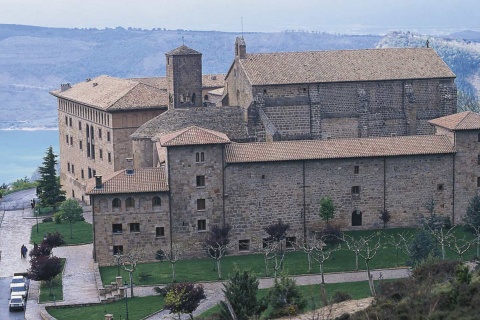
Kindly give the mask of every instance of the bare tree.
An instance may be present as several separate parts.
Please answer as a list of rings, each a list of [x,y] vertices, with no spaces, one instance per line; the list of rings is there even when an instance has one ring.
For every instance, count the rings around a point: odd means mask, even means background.
[[[266,240],[263,245],[263,249],[266,266],[268,265],[268,261],[272,260],[275,262],[274,269],[274,275],[277,279],[277,274],[283,267],[283,263],[285,256],[285,251],[283,247],[283,242],[285,241],[287,232],[290,227],[289,224],[285,224],[279,219],[277,223],[272,224],[264,228],[269,236]]]
[[[223,226],[213,225],[208,235],[204,241],[203,245],[207,253],[210,258],[215,259],[217,267],[218,279],[222,279],[221,268],[221,260],[226,254],[228,249],[232,246],[230,243],[230,234],[231,226],[227,224]]]
[[[453,235],[447,239],[447,246],[459,256],[461,262],[462,260],[463,262],[463,256],[470,248],[472,244],[473,243],[465,238],[467,237],[458,238]]]
[[[181,260],[181,257],[185,252],[189,251],[191,247],[190,242],[186,241],[179,243],[173,243],[169,249],[161,249],[157,250],[155,257],[156,260],[164,261],[165,260],[169,262],[171,266],[172,272],[172,282],[176,282],[176,277],[175,266],[178,261]]]
[[[399,265],[399,252],[402,252],[407,255],[409,254],[409,249],[408,247],[414,235],[408,232],[404,231],[395,234],[391,234],[383,233],[382,235],[386,242],[387,243],[395,248],[396,252],[396,260],[397,268]]]
[[[145,254],[142,250],[138,249],[133,249],[133,250],[116,255],[119,256],[114,259],[118,259],[118,262],[124,271],[129,273],[129,280],[131,292],[131,297],[134,297],[133,290],[133,273],[136,271],[137,265],[143,258]]]
[[[444,225],[442,224],[438,225],[434,225],[426,224],[427,229],[432,235],[440,246],[442,258],[444,261],[446,253],[445,251],[445,247],[449,241],[453,238],[454,238],[453,231],[456,227],[453,227],[445,231]]]

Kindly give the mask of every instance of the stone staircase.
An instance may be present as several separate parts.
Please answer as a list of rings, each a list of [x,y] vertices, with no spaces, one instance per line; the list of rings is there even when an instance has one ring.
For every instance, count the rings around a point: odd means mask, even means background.
[[[111,284],[103,286],[100,275],[99,273],[95,278],[96,278],[99,295],[101,303],[108,303],[116,301],[121,299],[125,297],[125,292],[126,288],[123,285],[122,276],[117,276],[115,282],[111,282]],[[96,264],[95,268],[98,273],[98,265]]]

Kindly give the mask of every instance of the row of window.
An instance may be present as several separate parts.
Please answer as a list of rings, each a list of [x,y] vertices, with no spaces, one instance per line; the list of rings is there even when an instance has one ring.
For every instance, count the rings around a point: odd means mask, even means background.
[[[87,138],[90,137],[93,139],[94,137],[94,130],[93,125],[90,125],[86,124],[86,132]],[[72,117],[65,116],[65,121],[67,126],[72,127]],[[98,138],[101,139],[102,139],[102,128],[98,128]],[[110,142],[111,140],[110,133],[108,130],[106,138],[107,142]],[[81,131],[82,131],[82,123],[79,119],[78,124],[78,130]]]
[[[134,208],[135,206],[135,199],[131,197],[129,197],[125,199],[125,207],[128,208]],[[112,201],[112,208],[121,208],[122,204],[122,200],[118,198],[114,198]],[[152,205],[153,207],[157,207],[161,206],[161,198],[157,196],[154,196],[152,199]]]
[[[84,119],[88,119],[90,121],[98,123],[106,126],[110,126],[110,115],[107,113],[87,107],[70,101],[62,100],[64,99],[59,99],[59,109],[65,112],[75,115]],[[66,121],[67,125],[72,121]]]
[[[67,162],[67,171],[73,174],[75,174],[75,167],[73,163]],[[88,168],[88,179],[89,179],[93,178],[96,174],[96,170],[89,167]],[[85,173],[83,167],[81,170],[81,178],[84,179],[85,179]]]

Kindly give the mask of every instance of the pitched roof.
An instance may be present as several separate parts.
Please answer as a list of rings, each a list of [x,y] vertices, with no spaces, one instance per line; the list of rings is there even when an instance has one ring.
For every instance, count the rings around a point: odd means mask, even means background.
[[[101,194],[135,193],[148,192],[157,192],[168,191],[168,186],[164,168],[142,168],[140,169],[134,169],[134,174],[127,174],[125,169],[114,173],[104,177],[102,183],[103,187],[100,189],[95,188],[95,179],[89,179],[87,183],[86,193],[90,195]]]
[[[159,141],[162,146],[180,146],[193,145],[216,144],[223,144],[230,143],[230,139],[223,133],[195,126],[190,127],[186,128],[159,136]]]
[[[480,129],[480,114],[469,111],[458,113],[447,116],[438,118],[428,121],[430,124],[446,128],[447,129],[456,131],[461,130],[475,130]]]
[[[181,46],[166,53],[164,54],[168,56],[171,55],[201,55],[201,53],[184,45]]]
[[[251,143],[232,143],[226,146],[226,163],[259,162],[275,161],[308,160],[363,157],[396,156],[436,154],[455,153],[454,146],[446,136],[438,135],[427,135],[423,136],[411,136],[349,139],[317,140]]]
[[[195,108],[177,108],[168,110],[160,115],[147,122],[138,128],[131,136],[134,139],[151,139],[162,134],[179,130],[191,126],[197,126],[216,131],[225,133],[231,141],[247,141],[248,139],[246,128],[243,118],[243,110],[239,107],[197,107]]]
[[[167,93],[156,88],[134,80],[122,79],[103,75],[87,81],[75,84],[65,91],[57,90],[50,92],[54,96],[81,103],[89,106],[108,111],[128,109],[149,109],[162,107],[163,108],[167,107],[168,103]]]
[[[202,88],[206,89],[224,87],[225,83],[225,74],[206,74],[202,76]],[[151,77],[149,78],[131,78],[130,80],[136,81],[162,90],[167,90],[167,77]]]
[[[454,78],[455,75],[433,49],[427,48],[389,48],[385,49],[373,49],[351,50],[272,53],[265,53],[247,54],[246,58],[238,60],[244,69],[252,85],[266,85],[312,83],[390,80],[403,79],[448,78]]]

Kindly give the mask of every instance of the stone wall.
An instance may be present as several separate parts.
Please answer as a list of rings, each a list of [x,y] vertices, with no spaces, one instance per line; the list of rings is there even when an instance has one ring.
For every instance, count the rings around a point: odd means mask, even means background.
[[[203,98],[202,93],[202,54],[194,54],[192,55],[168,55],[166,64],[167,72],[167,90],[169,97],[169,108],[186,107],[201,107]]]
[[[92,209],[95,234],[94,243],[95,261],[101,265],[114,265],[113,253],[113,246],[123,246],[124,252],[128,252],[132,250],[142,250],[146,253],[145,261],[153,261],[155,252],[160,249],[164,248],[168,248],[170,241],[170,235],[168,207],[168,193],[144,193],[142,194],[132,194],[98,195],[92,196],[93,200],[93,205]],[[127,197],[131,197],[135,200],[135,205],[132,209],[125,206]],[[161,206],[152,206],[152,199],[155,195],[161,198]],[[121,200],[121,208],[112,208],[112,202],[115,197]],[[130,231],[130,223],[139,223],[139,231]],[[122,224],[122,232],[113,232],[113,224]],[[156,227],[164,227],[164,236],[157,236]]]

